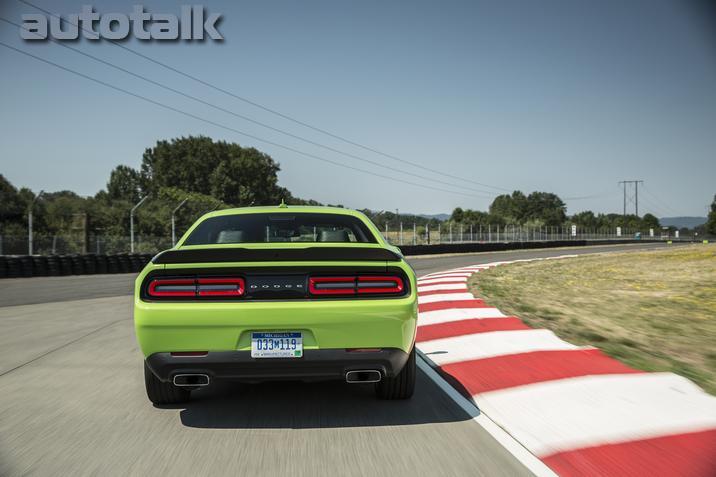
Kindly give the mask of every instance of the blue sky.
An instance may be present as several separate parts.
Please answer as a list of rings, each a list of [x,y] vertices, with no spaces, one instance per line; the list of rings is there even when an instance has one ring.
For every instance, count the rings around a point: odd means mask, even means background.
[[[567,199],[570,214],[584,209],[621,213],[622,197],[617,180],[644,179],[646,191],[640,195],[640,210],[661,216],[704,215],[716,189],[716,21],[704,3],[653,0],[603,1],[386,2],[385,1],[322,1],[202,2],[210,11],[224,14],[219,28],[226,41],[196,43],[127,41],[125,45],[228,90],[316,126],[393,155],[470,180],[507,189],[554,191]],[[111,170],[119,163],[139,167],[143,151],[160,139],[201,134],[263,149],[281,164],[280,182],[298,196],[359,208],[386,209],[430,213],[448,212],[457,206],[485,210],[497,191],[416,169],[412,172],[479,191],[470,196],[421,188],[330,165],[173,113],[79,78],[0,47],[0,172],[18,186],[49,190],[69,189],[89,196],[104,187]],[[51,43],[22,41],[16,28],[0,22],[0,40],[57,63],[219,123],[335,161],[443,189],[468,191],[386,170],[284,136],[152,86]],[[399,169],[405,165],[327,137],[226,96],[152,64],[107,43],[81,41],[70,45],[222,107],[337,149]],[[3,0],[0,15],[15,22],[35,9],[14,0]],[[84,2],[29,0],[62,15],[79,11]],[[97,1],[91,4],[100,12],[130,12],[135,2]],[[179,13],[179,2],[144,1],[147,11]]]

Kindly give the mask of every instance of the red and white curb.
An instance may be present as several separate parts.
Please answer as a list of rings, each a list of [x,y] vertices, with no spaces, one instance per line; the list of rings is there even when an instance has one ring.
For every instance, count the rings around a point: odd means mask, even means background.
[[[513,262],[495,262],[426,275],[418,279],[419,310],[417,347],[438,373],[479,408],[483,426],[501,429],[539,460],[544,466],[522,459],[533,472],[544,475],[554,472],[560,475],[669,476],[716,476],[716,399],[685,378],[671,373],[646,373],[631,368],[607,356],[596,348],[575,346],[561,339],[549,330],[532,329],[515,316],[507,316],[469,293],[467,286],[468,277],[484,269]],[[498,431],[491,433],[500,439]]]

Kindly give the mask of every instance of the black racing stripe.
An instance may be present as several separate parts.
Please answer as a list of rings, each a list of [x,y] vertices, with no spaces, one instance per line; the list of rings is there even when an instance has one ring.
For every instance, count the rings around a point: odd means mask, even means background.
[[[278,261],[401,261],[401,256],[387,249],[379,248],[327,247],[309,247],[308,248],[282,249],[217,248],[213,249],[181,250],[169,250],[161,253],[154,257],[152,263],[159,264],[203,263],[220,262],[247,262]]]

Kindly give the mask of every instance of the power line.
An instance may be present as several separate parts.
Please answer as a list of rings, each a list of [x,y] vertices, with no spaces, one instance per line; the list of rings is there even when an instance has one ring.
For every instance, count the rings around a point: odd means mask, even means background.
[[[662,200],[657,196],[650,192],[650,190],[644,186],[643,185],[642,189],[645,193],[654,199],[654,200],[673,213],[677,215],[686,215],[688,214],[683,214],[670,206],[666,202]]]
[[[277,147],[314,159],[331,164],[378,177],[410,185],[448,193],[472,197],[483,198],[490,198],[493,196],[483,196],[439,188],[424,184],[421,184],[369,171],[351,166],[309,153],[244,132],[234,128],[174,107],[111,84],[50,61],[27,52],[0,41],[0,45],[37,60],[81,77],[104,86],[134,97],[163,108],[212,125],[256,140]]]
[[[164,68],[201,84],[205,86],[287,120],[346,143],[405,164],[453,179],[500,191],[509,191],[511,190],[452,175],[399,157],[348,139],[344,137],[307,123],[256,102],[215,85],[141,53],[114,40],[105,39],[110,43],[131,53]],[[18,1],[79,28],[87,32],[92,32],[78,24],[69,21],[26,0],[16,0]]]
[[[104,60],[95,56],[72,47],[52,38],[48,38],[53,42],[76,53],[161,88],[217,110],[226,113],[268,129],[321,148],[379,167],[424,180],[462,189],[468,191],[495,195],[493,192],[469,188],[461,185],[418,174],[393,167],[343,151],[334,148],[291,133],[264,123],[214,104],[192,95],[176,89],[137,73]],[[0,20],[11,25],[30,31],[32,31],[19,24],[13,22],[0,16]],[[39,34],[32,32],[39,37]]]

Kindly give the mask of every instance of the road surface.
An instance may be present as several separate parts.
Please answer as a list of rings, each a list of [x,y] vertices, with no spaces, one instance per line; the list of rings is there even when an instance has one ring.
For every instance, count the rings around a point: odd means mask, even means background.
[[[143,385],[141,356],[134,338],[131,314],[132,274],[0,280],[0,475],[299,475],[531,475],[527,469],[421,370],[414,398],[406,402],[376,401],[369,386],[340,383],[271,383],[259,385],[222,384],[195,392],[187,405],[154,408],[146,398]],[[628,246],[490,253],[409,259],[419,275],[460,266],[495,261],[614,250],[650,248],[663,245],[640,244]]]

